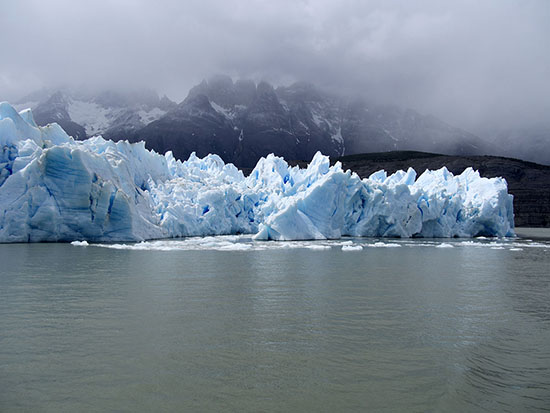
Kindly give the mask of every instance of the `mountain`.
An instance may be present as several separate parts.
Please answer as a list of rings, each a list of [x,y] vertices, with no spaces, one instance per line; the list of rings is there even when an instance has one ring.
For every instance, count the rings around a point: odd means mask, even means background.
[[[329,94],[308,83],[299,82],[289,86],[275,88],[266,82],[255,83],[248,80],[239,80],[235,82],[228,76],[217,76],[203,82],[191,89],[186,99],[163,117],[151,123],[130,137],[131,141],[146,140],[147,147],[162,152],[172,150],[175,156],[186,159],[193,150],[201,157],[211,152],[218,153],[224,160],[242,167],[254,166],[259,158],[273,152],[288,159],[310,159],[318,149],[325,154],[332,156],[365,152],[409,149],[441,152],[461,155],[484,152],[479,138],[467,132],[450,126],[431,116],[425,116],[409,109],[371,104],[364,100],[353,100]]]
[[[249,80],[233,80],[227,76],[215,76],[193,87],[184,101],[177,104],[150,91],[123,94],[108,91],[97,94],[67,91],[31,96],[26,100],[40,100],[32,106],[39,126],[55,121],[78,139],[98,134],[113,140],[129,139],[132,143],[144,139],[147,147],[161,153],[172,150],[176,158],[185,159],[194,151],[199,156],[215,153],[240,167],[251,167],[263,156],[274,153],[287,159],[311,159],[317,151],[333,157],[357,153],[396,150],[418,150],[462,155],[486,153],[487,149],[476,136],[447,124],[431,116],[422,115],[410,109],[380,105],[360,99],[352,99],[328,93],[309,83],[299,82],[289,86],[274,87],[266,82],[255,83]]]
[[[70,135],[77,139],[84,139],[96,135],[100,135],[117,140],[142,128],[151,122],[158,119],[175,107],[176,103],[171,101],[165,96],[161,99],[154,91],[146,90],[127,92],[103,91],[94,93],[71,89],[51,90],[46,89],[27,96],[15,104],[18,109],[27,108],[32,108],[35,120],[38,125],[45,125],[52,122],[57,122]]]
[[[66,95],[58,91],[45,100],[39,103],[34,109],[33,114],[38,125],[45,125],[49,123],[56,122],[71,136],[72,136],[76,139],[86,139],[87,136],[85,127],[73,120],[69,114],[69,109],[72,103]]]
[[[206,81],[191,89],[187,98],[168,114],[137,132],[130,140],[145,140],[148,147],[161,152],[173,150],[175,157],[186,158],[194,151],[201,157],[211,153],[217,153],[227,162],[232,162],[240,166],[250,166],[255,164],[259,158],[273,152],[288,159],[300,159],[311,158],[319,150],[325,154],[336,156],[342,154],[344,150],[343,140],[336,126],[330,124],[334,117],[333,108],[329,103],[313,93],[301,93],[304,86],[297,84],[290,88],[280,88],[276,90],[268,83],[262,81],[257,85],[251,81],[241,80],[234,83],[231,78],[219,76]]]
[[[504,128],[480,131],[485,140],[493,144],[495,150],[494,154],[518,158],[542,164],[550,165],[550,124],[539,124],[520,127],[510,128]]]

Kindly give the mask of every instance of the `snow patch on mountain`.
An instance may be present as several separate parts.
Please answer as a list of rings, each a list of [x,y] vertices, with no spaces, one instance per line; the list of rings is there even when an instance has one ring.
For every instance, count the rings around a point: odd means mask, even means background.
[[[338,128],[335,134],[331,135],[331,139],[336,142],[343,145],[344,143],[344,142],[341,131],[341,127],[338,127]],[[342,151],[342,155],[344,154]]]
[[[312,109],[311,113],[313,122],[314,122],[317,127],[322,127],[322,125],[324,125],[326,121],[324,117],[316,111]]]
[[[219,113],[226,118],[231,120],[235,118],[235,113],[234,113],[230,110],[223,107],[212,101],[210,101],[210,103],[212,107],[215,111]]]
[[[138,114],[142,123],[147,126],[150,123],[159,119],[167,113],[166,111],[159,108],[154,108],[152,109],[147,111],[147,110],[142,109],[138,111]]]
[[[106,108],[96,103],[77,100],[70,100],[67,109],[71,120],[83,126],[88,136],[94,136],[103,133],[109,127],[113,120],[115,118],[120,114],[121,110],[117,109]]]

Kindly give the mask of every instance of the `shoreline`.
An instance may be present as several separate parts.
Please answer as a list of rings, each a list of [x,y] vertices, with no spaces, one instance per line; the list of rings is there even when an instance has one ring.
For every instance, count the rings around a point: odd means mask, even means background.
[[[546,227],[515,227],[514,230],[517,237],[522,238],[550,239],[550,228]]]

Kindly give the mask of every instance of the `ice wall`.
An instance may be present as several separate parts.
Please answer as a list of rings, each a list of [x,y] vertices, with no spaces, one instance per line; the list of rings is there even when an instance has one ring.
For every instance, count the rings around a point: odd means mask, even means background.
[[[342,236],[433,237],[512,236],[513,232],[512,196],[508,194],[505,180],[500,178],[486,179],[470,168],[455,176],[445,169],[424,172],[417,180],[415,170],[400,171],[390,176],[380,171],[363,180],[350,171],[343,171],[339,163],[331,167],[328,158],[317,153],[307,168],[290,167],[283,159],[270,155],[260,160],[248,178],[230,164],[225,164],[216,154],[200,159],[193,154],[185,163],[175,159],[170,152],[163,156],[145,149],[144,143],[113,142],[96,137],[83,141],[74,141],[56,124],[37,127],[29,110],[19,112],[5,102],[0,105],[0,242],[74,241],[127,241],[186,236],[249,233],[262,240],[290,240],[338,238]]]

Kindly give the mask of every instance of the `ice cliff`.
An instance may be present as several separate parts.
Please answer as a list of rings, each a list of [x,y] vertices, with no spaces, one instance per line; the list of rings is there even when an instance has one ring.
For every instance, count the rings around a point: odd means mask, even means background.
[[[350,171],[343,171],[339,162],[330,167],[329,158],[317,153],[307,168],[290,167],[283,159],[271,155],[261,159],[247,178],[233,164],[225,164],[216,154],[200,159],[193,154],[183,163],[168,152],[164,156],[145,149],[144,143],[130,144],[124,141],[114,142],[95,137],[84,141],[74,141],[56,123],[40,128],[35,123],[30,110],[18,112],[5,102],[0,104],[0,242],[74,241],[127,241],[186,236],[249,233],[262,240],[293,240],[338,238],[342,236],[431,237],[513,236],[512,196],[507,193],[506,180],[499,178],[486,179],[470,168],[455,176],[445,169],[424,172],[418,179],[414,170],[401,171],[389,176],[382,170],[363,180]]]

